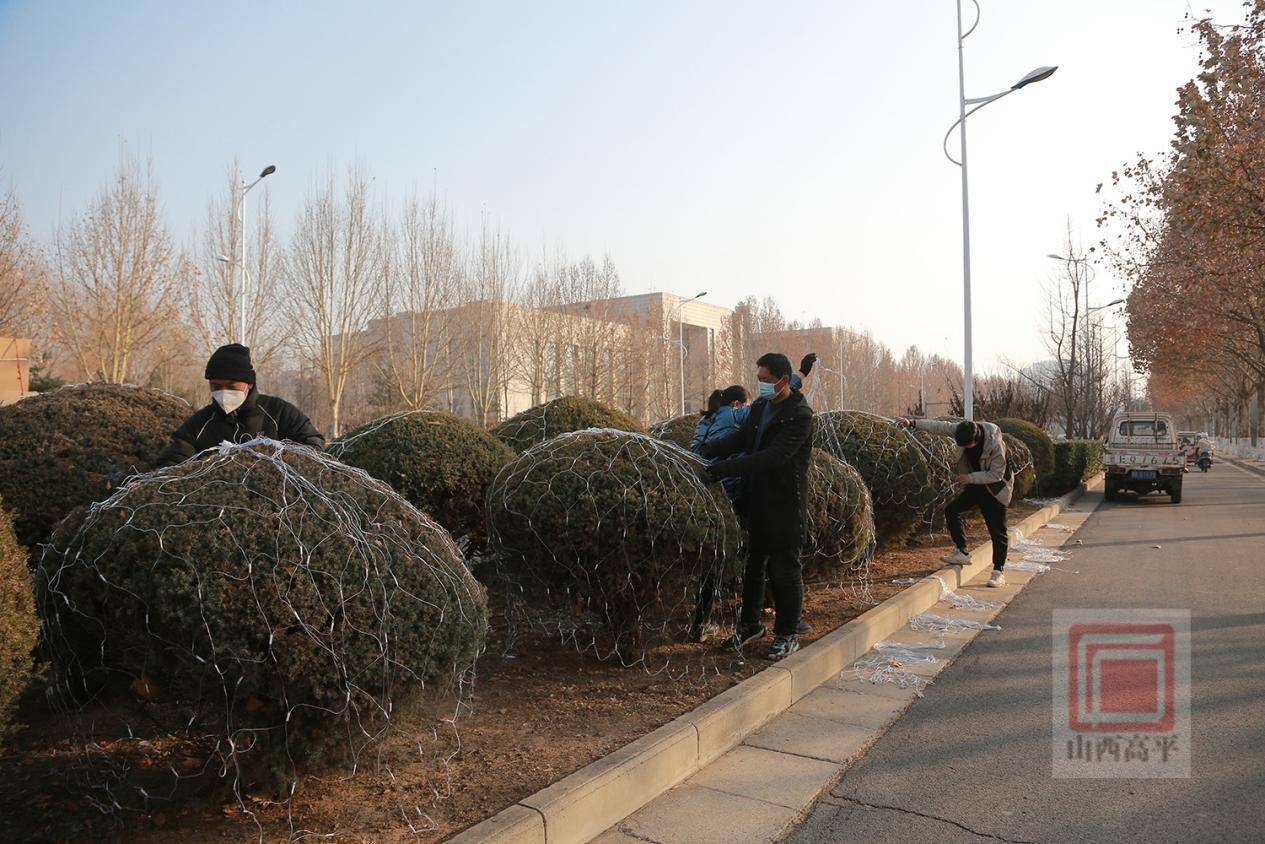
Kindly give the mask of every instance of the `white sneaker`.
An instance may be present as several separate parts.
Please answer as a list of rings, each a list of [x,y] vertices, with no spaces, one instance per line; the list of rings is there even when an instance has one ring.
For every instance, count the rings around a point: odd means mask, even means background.
[[[990,587],[1001,587],[1006,585],[1004,574],[1001,570],[994,570],[991,575],[987,585]]]
[[[939,559],[946,564],[963,565],[968,565],[971,561],[970,557],[966,554],[960,551],[956,551],[952,553],[944,555]]]

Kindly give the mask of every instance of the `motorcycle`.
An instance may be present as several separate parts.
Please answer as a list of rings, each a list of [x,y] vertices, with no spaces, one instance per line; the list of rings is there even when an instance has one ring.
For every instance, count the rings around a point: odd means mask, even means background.
[[[1197,464],[1201,472],[1206,473],[1208,472],[1212,464],[1212,458],[1206,453],[1199,455],[1197,460]]]

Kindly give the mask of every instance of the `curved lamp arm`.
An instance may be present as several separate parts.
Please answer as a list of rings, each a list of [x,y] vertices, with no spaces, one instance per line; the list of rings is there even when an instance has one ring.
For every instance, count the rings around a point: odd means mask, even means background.
[[[952,133],[966,117],[969,117],[985,106],[1014,92],[1017,88],[1012,88],[988,97],[967,99],[966,104],[974,106],[948,128],[942,142],[942,150],[950,162],[961,167],[961,162],[954,158],[948,150],[947,143]]]
[[[975,8],[976,16],[974,21],[970,27],[961,37],[963,40],[971,34],[976,29],[980,22],[981,14],[981,10],[977,0],[971,0],[971,1]]]

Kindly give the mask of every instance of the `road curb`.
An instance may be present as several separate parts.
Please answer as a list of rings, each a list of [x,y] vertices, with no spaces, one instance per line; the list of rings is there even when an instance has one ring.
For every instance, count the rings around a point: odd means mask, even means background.
[[[1222,457],[1221,459],[1242,470],[1250,472],[1259,476],[1265,476],[1265,468],[1246,462],[1238,458]]]
[[[947,566],[888,599],[777,664],[732,687],[689,712],[447,840],[452,844],[584,844],[709,764],[820,685],[838,675],[844,667],[940,600],[940,583],[954,591],[991,565],[991,542],[973,549],[969,565]],[[1098,476],[1011,527],[1028,537],[1081,497]]]

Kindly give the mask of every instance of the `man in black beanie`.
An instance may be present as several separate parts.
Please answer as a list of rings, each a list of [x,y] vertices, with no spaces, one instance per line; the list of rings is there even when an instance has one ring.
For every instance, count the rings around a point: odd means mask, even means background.
[[[233,343],[219,347],[208,360],[205,373],[211,392],[212,402],[195,413],[177,430],[157,461],[159,467],[174,465],[225,441],[236,443],[262,436],[278,440],[287,440],[324,449],[325,439],[307,417],[296,407],[280,398],[259,393],[256,388],[256,374],[251,361],[249,348]]]
[[[978,506],[991,538],[993,571],[987,584],[992,587],[1005,586],[1004,568],[1008,551],[1007,509],[1012,497],[1014,477],[1007,465],[1005,445],[1002,432],[997,425],[988,422],[964,420],[958,422],[902,418],[896,421],[909,427],[952,436],[957,446],[958,455],[955,480],[961,492],[945,508],[945,520],[957,551],[941,558],[946,564],[969,565],[970,558],[967,552],[964,525],[965,514]]]

